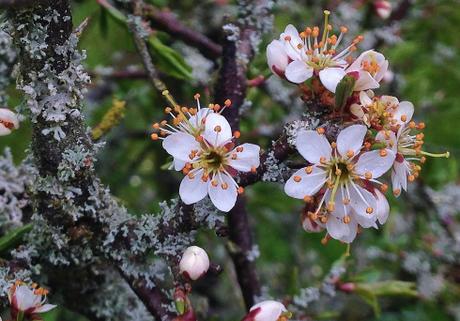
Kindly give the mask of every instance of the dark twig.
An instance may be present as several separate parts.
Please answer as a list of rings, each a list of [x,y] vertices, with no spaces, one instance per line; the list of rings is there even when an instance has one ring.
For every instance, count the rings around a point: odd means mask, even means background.
[[[148,4],[145,3],[143,13],[150,21],[152,27],[165,32],[191,46],[197,48],[206,58],[213,59],[219,58],[222,52],[222,47],[206,36],[196,31],[185,25],[177,19],[172,12],[164,10],[160,11]]]
[[[0,8],[8,8],[8,9],[25,7],[30,6],[34,6],[40,4],[46,4],[51,2],[51,0],[0,0]]]

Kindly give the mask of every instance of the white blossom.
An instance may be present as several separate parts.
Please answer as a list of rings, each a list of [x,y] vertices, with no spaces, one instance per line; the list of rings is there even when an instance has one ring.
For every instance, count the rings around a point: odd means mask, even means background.
[[[10,110],[5,108],[0,108],[0,136],[4,136],[9,134],[11,133],[13,129],[18,129],[19,127],[19,122],[18,118],[16,114]]]

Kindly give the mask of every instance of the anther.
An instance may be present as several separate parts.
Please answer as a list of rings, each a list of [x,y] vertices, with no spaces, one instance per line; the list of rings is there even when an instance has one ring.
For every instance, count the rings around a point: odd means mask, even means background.
[[[233,135],[236,139],[240,138],[241,134],[239,131],[235,131],[233,134]]]
[[[354,155],[354,151],[353,150],[349,150],[346,152],[346,156],[349,158],[353,157]]]
[[[214,131],[218,133],[221,132],[222,129],[221,126],[218,125],[214,127]]]
[[[346,214],[343,218],[343,223],[348,224],[351,222],[351,217],[347,215]]]
[[[218,181],[216,180],[212,180],[211,183],[213,187],[217,187],[218,185]]]
[[[401,190],[399,189],[394,189],[393,192],[394,195],[397,196],[401,193]]]
[[[232,101],[230,99],[226,99],[224,102],[224,104],[226,107],[230,107],[232,105]]]
[[[364,175],[367,180],[373,179],[372,178],[372,173],[368,171],[369,172],[365,172],[365,175]]]
[[[332,142],[331,145],[332,148],[336,148],[337,147],[337,143],[336,142]]]
[[[388,153],[386,149],[381,149],[379,153],[381,157],[386,157]]]
[[[301,181],[301,177],[299,176],[294,176],[293,178],[296,183],[297,181],[297,183]]]
[[[308,166],[305,168],[305,172],[308,174],[311,174],[313,170],[313,167],[312,166]]]
[[[313,201],[313,197],[308,195],[305,195],[303,199],[305,203],[311,203]]]
[[[372,214],[373,212],[373,208],[371,207],[367,207],[366,210],[367,215],[368,214]]]
[[[325,133],[325,129],[321,127],[320,127],[316,129],[317,133],[321,135]]]
[[[243,146],[238,146],[236,149],[237,152],[242,152],[243,150]]]
[[[228,188],[228,184],[225,182],[221,184],[221,188],[224,190],[227,190]]]
[[[154,140],[158,140],[159,138],[158,134],[156,133],[152,133],[151,135],[151,139]]]
[[[415,176],[413,175],[409,175],[408,178],[409,181],[412,182],[415,180]]]
[[[244,188],[240,186],[240,188],[239,186],[237,190],[238,194],[243,194],[244,192]]]

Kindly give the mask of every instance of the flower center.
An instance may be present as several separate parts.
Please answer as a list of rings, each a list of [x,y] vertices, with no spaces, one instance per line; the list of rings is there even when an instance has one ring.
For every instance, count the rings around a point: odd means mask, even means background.
[[[211,170],[217,170],[221,168],[221,166],[223,166],[225,162],[224,163],[225,158],[223,153],[220,151],[214,150],[210,150],[212,151],[205,152],[202,157],[204,165]]]

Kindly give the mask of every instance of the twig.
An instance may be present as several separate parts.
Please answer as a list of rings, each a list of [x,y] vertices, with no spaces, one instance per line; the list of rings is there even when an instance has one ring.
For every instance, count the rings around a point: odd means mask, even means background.
[[[16,8],[31,6],[34,6],[40,4],[46,4],[51,2],[51,0],[0,0],[0,8],[5,8],[9,9]]]
[[[191,46],[196,48],[206,57],[210,59],[215,59],[221,56],[222,47],[206,36],[194,30],[177,20],[172,12],[164,10],[163,11],[159,11],[151,5],[145,3],[143,13],[148,18],[152,26],[152,27],[165,32]]]

